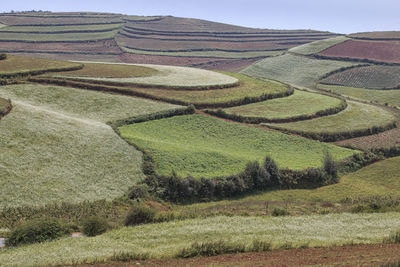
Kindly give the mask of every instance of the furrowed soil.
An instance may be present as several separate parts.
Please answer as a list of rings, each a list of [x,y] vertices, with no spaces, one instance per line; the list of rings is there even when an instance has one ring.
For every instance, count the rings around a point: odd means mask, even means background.
[[[312,248],[300,249],[282,250],[267,252],[253,253],[231,254],[209,257],[201,257],[186,259],[176,259],[154,260],[139,261],[119,262],[113,262],[102,264],[78,265],[82,267],[87,266],[107,267],[116,265],[121,266],[131,266],[135,265],[146,266],[253,266],[272,266],[276,267],[291,266],[379,266],[379,265],[400,260],[400,244],[375,244],[373,245],[366,245],[344,246],[321,248]]]

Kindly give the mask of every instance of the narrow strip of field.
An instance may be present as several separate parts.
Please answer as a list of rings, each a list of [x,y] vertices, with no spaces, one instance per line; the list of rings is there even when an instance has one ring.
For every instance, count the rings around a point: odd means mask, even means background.
[[[121,139],[105,122],[148,113],[176,108],[176,106],[135,99],[135,98],[61,87],[30,85],[0,86],[0,96],[12,99],[13,107],[12,111],[0,121],[0,156],[1,160],[0,167],[0,207],[29,205],[41,205],[61,201],[76,203],[86,200],[105,199],[112,199],[124,194],[128,187],[143,178],[141,167],[142,162],[141,153]]]
[[[312,59],[300,56],[286,54],[281,56],[268,58],[262,60],[248,67],[241,72],[248,75],[260,78],[274,79],[277,80],[303,86],[311,86],[318,80],[326,74],[338,69],[351,66],[356,64],[347,62],[328,60],[322,60]]]
[[[299,134],[303,134],[318,138],[318,136],[329,135],[334,135],[338,137],[346,137],[346,133],[362,132],[364,136],[373,133],[372,129],[380,127],[385,130],[387,125],[391,125],[397,121],[394,114],[382,108],[376,106],[350,101],[348,101],[348,107],[343,111],[337,114],[305,121],[288,123],[274,124],[269,124],[267,125],[277,129],[292,131]]]
[[[260,102],[223,109],[223,111],[229,114],[251,119],[250,118],[269,121],[273,120],[292,119],[294,120],[303,118],[306,119],[317,115],[323,111],[330,109],[338,109],[338,113],[342,104],[342,100],[324,95],[297,90],[295,90],[293,95],[287,97],[274,99],[266,101]]]
[[[343,42],[348,40],[350,39],[344,36],[338,36],[340,37],[335,37],[316,41],[299,46],[294,47],[288,50],[291,52],[304,55],[311,55],[317,53],[318,53],[335,45]]]
[[[103,32],[81,33],[68,33],[46,34],[40,34],[18,33],[4,33],[0,34],[0,40],[5,41],[13,41],[42,42],[55,42],[64,41],[68,42],[79,41],[81,42],[86,41],[102,40],[111,39],[117,34],[118,30],[109,30],[111,31]]]
[[[398,230],[400,226],[400,213],[384,213],[382,214],[338,214],[303,216],[271,217],[239,217],[235,216],[231,217],[220,216],[200,219],[180,220],[163,223],[124,228],[91,238],[64,238],[60,240],[0,251],[0,261],[4,266],[15,265],[62,265],[103,261],[117,255],[124,253],[135,255],[145,254],[152,258],[168,258],[175,257],[182,249],[190,246],[194,241],[201,242],[214,242],[221,240],[233,244],[242,244],[246,247],[250,247],[254,239],[272,243],[272,248],[278,248],[289,244],[294,247],[305,245],[310,247],[339,245],[348,243],[363,244],[379,243],[392,232]]]
[[[374,31],[374,32],[354,33],[349,35],[349,37],[354,38],[360,39],[375,40],[400,40],[400,31]]]
[[[353,138],[347,140],[343,140],[335,143],[341,146],[349,146],[364,150],[367,149],[373,149],[386,148],[388,149],[392,147],[400,147],[400,128],[395,128],[390,130],[380,133],[368,136]]]
[[[400,106],[400,90],[368,90],[360,88],[341,86],[318,84],[317,87],[323,90],[329,91],[343,95],[353,97],[359,99],[368,101],[377,102],[381,104],[385,104],[386,103],[397,106]]]
[[[119,128],[123,137],[147,151],[152,153],[159,173],[168,175],[175,171],[181,176],[191,175],[195,177],[205,177],[210,178],[235,174],[241,172],[249,160],[263,160],[268,154],[282,167],[287,167],[293,169],[303,169],[309,167],[321,166],[324,150],[330,151],[336,159],[342,159],[355,153],[355,151],[306,139],[258,128],[250,127],[201,115],[188,115],[123,126]]]
[[[6,33],[10,32],[15,33],[34,33],[39,34],[52,33],[75,32],[77,33],[82,32],[110,31],[121,27],[124,24],[110,24],[112,25],[105,24],[93,25],[81,25],[59,26],[10,26],[1,28],[0,33]]]
[[[352,68],[344,71],[333,74],[320,81],[323,84],[344,86],[353,87],[372,89],[400,89],[400,66],[379,66],[375,65],[373,66],[365,66],[356,68]]]

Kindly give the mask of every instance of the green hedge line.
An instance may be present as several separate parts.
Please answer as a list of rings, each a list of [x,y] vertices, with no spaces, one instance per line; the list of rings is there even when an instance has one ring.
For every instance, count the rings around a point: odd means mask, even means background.
[[[82,69],[84,65],[83,64],[79,64],[79,65],[71,67],[66,67],[52,68],[46,69],[32,70],[22,71],[10,73],[0,73],[0,79],[16,78],[20,78],[32,75],[39,75],[50,72],[55,72],[72,71]]]
[[[374,126],[370,128],[366,129],[357,130],[344,132],[338,132],[332,133],[326,132],[314,133],[295,130],[286,129],[279,127],[271,125],[266,125],[267,127],[287,133],[300,135],[308,138],[317,140],[325,142],[332,142],[358,137],[376,134],[382,132],[392,129],[397,127],[397,122],[395,121],[382,126]]]
[[[128,95],[146,98],[165,102],[178,105],[182,105],[186,106],[191,105],[198,109],[209,108],[223,108],[230,107],[252,103],[259,102],[270,99],[284,97],[291,95],[294,91],[295,88],[289,87],[287,91],[273,94],[263,94],[257,97],[246,97],[239,99],[226,102],[216,103],[192,103],[184,101],[173,99],[168,98],[160,97],[146,93],[135,91],[132,87],[131,89],[122,87],[113,87],[97,84],[78,82],[73,81],[65,79],[43,78],[39,78],[31,77],[28,81],[47,84],[53,84],[61,86],[73,87],[85,89],[98,91],[111,92]]]
[[[400,63],[392,63],[381,61],[372,60],[364,58],[363,59],[359,58],[338,57],[328,56],[324,56],[319,54],[315,54],[312,56],[318,59],[322,59],[333,60],[341,61],[358,62],[369,63],[379,65],[398,66]]]
[[[290,117],[288,118],[271,118],[271,119],[263,117],[259,117],[243,116],[234,114],[230,114],[221,109],[215,110],[205,110],[205,113],[219,117],[240,122],[253,124],[266,123],[284,123],[293,122],[312,119],[324,116],[332,115],[341,112],[347,108],[347,103],[343,98],[341,102],[338,106],[319,111],[313,114],[308,114]]]

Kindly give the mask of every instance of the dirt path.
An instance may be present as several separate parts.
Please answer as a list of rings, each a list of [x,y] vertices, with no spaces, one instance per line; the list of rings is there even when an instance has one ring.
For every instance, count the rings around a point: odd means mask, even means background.
[[[108,264],[82,265],[81,266],[131,266],[247,266],[251,267],[262,266],[280,267],[287,266],[361,266],[378,266],[390,262],[396,262],[400,260],[400,244],[378,244],[376,245],[362,245],[324,248],[316,248],[298,249],[274,251],[269,252],[234,254],[211,257],[202,257],[187,259],[154,260],[122,262],[111,262]]]

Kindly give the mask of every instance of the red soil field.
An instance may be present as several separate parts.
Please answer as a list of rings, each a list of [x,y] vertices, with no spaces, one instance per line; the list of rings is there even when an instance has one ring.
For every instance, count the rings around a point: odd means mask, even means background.
[[[222,60],[227,60],[222,58],[207,58],[185,57],[159,56],[153,55],[146,55],[136,54],[124,53],[119,56],[120,61],[126,63],[149,64],[171,65],[178,66],[189,66],[193,65],[206,63],[211,62],[216,62]]]
[[[354,40],[350,40],[332,47],[318,54],[320,55],[330,57],[348,58],[357,59],[366,59],[376,61],[391,63],[400,63],[400,41],[374,41]]]
[[[89,42],[85,43],[72,43],[65,42],[43,43],[35,43],[13,42],[0,42],[0,51],[25,52],[34,52],[38,53],[43,52],[47,52],[51,53],[58,52],[64,52],[97,53],[114,53],[112,54],[122,53],[120,49],[115,41],[110,39],[111,40]]]
[[[90,17],[86,18],[82,17],[47,17],[41,16],[43,17],[25,16],[14,16],[0,15],[0,23],[8,25],[48,25],[67,24],[71,25],[78,24],[93,24],[98,23],[98,24],[114,22],[122,22],[122,20],[118,18],[96,18]]]
[[[201,257],[186,259],[172,259],[122,262],[112,262],[104,264],[78,265],[81,266],[89,266],[108,267],[117,265],[120,266],[247,266],[251,267],[266,266],[272,267],[303,266],[317,265],[322,266],[380,266],[383,264],[400,261],[400,244],[377,244],[375,245],[366,245],[344,246],[321,248],[293,249],[289,250],[280,250],[268,252],[253,253],[233,254],[223,255],[211,257]]]

